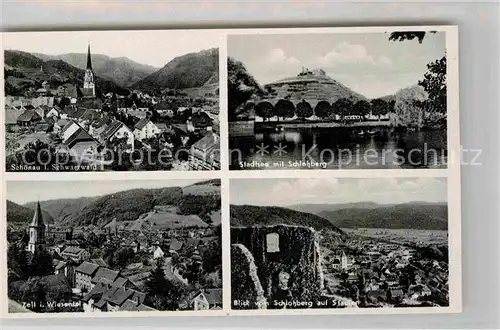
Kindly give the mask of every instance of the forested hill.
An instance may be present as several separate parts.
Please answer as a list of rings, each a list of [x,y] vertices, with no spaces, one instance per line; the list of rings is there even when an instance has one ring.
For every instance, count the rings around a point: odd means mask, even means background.
[[[35,210],[18,204],[11,201],[7,200],[7,221],[9,225],[26,227],[30,224],[34,216]],[[42,210],[42,214],[45,224],[52,224],[53,220],[52,216],[44,210]]]
[[[416,202],[393,205],[386,205],[376,208],[348,208],[332,211],[324,211],[318,214],[331,221],[331,223],[341,228],[376,228],[399,229],[445,230],[448,228],[448,208],[446,203],[433,203]]]
[[[7,95],[22,95],[30,89],[36,89],[41,87],[41,82],[46,81],[49,83],[51,88],[55,88],[66,83],[75,84],[81,86],[85,75],[85,70],[80,69],[73,66],[64,61],[57,59],[45,61],[29,53],[15,50],[7,50],[4,52],[5,76],[5,90]],[[114,92],[125,96],[129,92],[111,81],[101,78],[97,74],[95,78],[96,90],[98,93],[105,94],[109,92]]]
[[[230,222],[231,226],[271,225],[284,224],[311,227],[317,230],[329,229],[340,234],[344,234],[344,232],[329,221],[317,215],[295,211],[287,208],[271,206],[236,205],[235,205],[230,205]]]
[[[221,210],[220,185],[220,180],[210,180],[183,187],[170,187],[154,189],[133,189],[100,196],[71,199],[59,199],[40,202],[42,209],[48,218],[54,218],[55,225],[62,228],[92,225],[101,227],[113,220],[117,222],[135,221],[142,215],[152,211],[158,206],[171,207],[173,214],[184,215],[197,215],[204,221],[210,223],[209,218]],[[29,208],[9,202],[8,222],[21,222],[31,213],[30,222],[34,211]],[[37,203],[27,203],[26,206],[35,207]],[[189,221],[189,217],[179,217],[177,219]]]
[[[248,110],[243,105],[250,99],[257,96],[263,96],[265,93],[264,89],[260,86],[253,76],[248,72],[243,63],[242,63],[230,57],[227,59],[228,75],[228,112],[229,120],[234,120],[238,117],[244,117],[249,115]]]
[[[71,217],[76,214],[79,214],[83,208],[84,208],[99,197],[79,197],[81,198],[67,199],[59,199],[43,201],[40,201],[40,204],[43,211],[49,213],[56,223],[60,223],[64,221],[67,217]],[[30,202],[23,205],[26,207],[33,210],[36,208],[36,202]]]
[[[213,77],[218,77],[219,61],[219,52],[217,48],[205,50],[196,53],[191,53],[176,57],[165,65],[164,67],[132,85],[132,88],[143,90],[150,90],[159,91],[167,88],[172,89],[183,89],[197,87],[201,87],[206,84],[210,84],[214,79]]]
[[[114,58],[101,54],[92,54],[92,66],[94,73],[98,76],[114,82],[116,84],[125,88],[146,77],[159,69],[152,66],[138,63],[131,60],[125,57],[120,57]],[[86,69],[87,59],[87,53],[72,53],[57,55],[49,55],[37,53],[33,53],[33,55],[46,61],[51,60],[61,60],[79,69]]]

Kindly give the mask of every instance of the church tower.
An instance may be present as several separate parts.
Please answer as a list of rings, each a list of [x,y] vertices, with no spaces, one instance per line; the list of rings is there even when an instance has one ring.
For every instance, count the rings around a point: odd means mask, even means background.
[[[46,227],[44,222],[40,204],[38,201],[36,210],[32,221],[29,227],[29,236],[28,251],[35,253],[36,250],[45,246],[45,233]]]
[[[94,74],[92,68],[91,54],[90,47],[90,43],[88,46],[87,62],[85,74],[83,87],[83,91],[84,97],[95,97],[95,93]]]

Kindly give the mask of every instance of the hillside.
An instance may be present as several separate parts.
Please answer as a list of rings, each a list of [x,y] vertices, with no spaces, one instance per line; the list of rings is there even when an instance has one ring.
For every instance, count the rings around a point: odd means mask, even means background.
[[[13,50],[7,50],[4,52],[6,69],[5,82],[6,95],[22,95],[31,89],[36,89],[40,88],[43,81],[47,81],[51,88],[56,88],[61,85],[67,83],[82,85],[85,73],[85,71],[75,67],[61,60],[51,60],[45,61],[25,52]],[[129,92],[113,82],[102,78],[96,75],[95,79],[96,89],[97,93],[104,94],[109,92],[113,92],[124,95]]]
[[[242,205],[230,205],[230,222],[231,226],[273,225],[279,224],[296,225],[311,227],[317,230],[328,229],[343,235],[345,233],[326,219],[313,214],[300,212],[281,207]]]
[[[318,214],[329,221],[336,226],[342,228],[376,228],[399,229],[447,230],[448,226],[448,212],[446,203],[422,203],[417,202],[380,207],[371,209],[363,208],[351,208],[341,209],[334,211],[323,211]]]
[[[367,100],[366,97],[352,90],[338,81],[330,77],[321,69],[317,69],[312,71],[302,72],[296,76],[285,78],[272,83],[267,84],[264,86],[270,93],[273,98],[280,99],[290,99],[292,102],[304,99],[310,103],[317,103],[322,100],[332,103],[341,98],[349,99],[355,102],[359,100]]]
[[[321,212],[330,211],[334,211],[342,209],[352,208],[367,209],[371,209],[376,208],[381,206],[373,202],[358,202],[356,203],[332,204],[300,204],[288,206],[288,208],[298,211],[302,212],[311,213],[319,215]]]
[[[7,221],[9,225],[18,226],[27,226],[32,221],[35,211],[34,209],[31,209],[8,200],[7,201]],[[42,207],[42,213],[45,224],[51,224],[54,222],[52,216]]]
[[[114,58],[100,54],[92,54],[92,67],[96,75],[113,82],[119,86],[126,88],[143,79],[159,69],[149,65],[137,63],[125,57]],[[31,53],[35,56],[45,61],[52,60],[61,60],[79,69],[86,69],[87,59],[87,53],[72,53],[57,55],[49,55],[38,53]]]
[[[73,211],[62,218],[60,223],[61,227],[78,226],[83,226],[91,224],[98,226],[103,226],[115,219],[118,223],[123,222],[130,226],[138,220],[135,226],[141,227],[148,216],[146,225],[161,226],[168,226],[169,223],[173,223],[177,226],[193,226],[198,225],[202,227],[211,222],[212,212],[220,210],[220,184],[212,180],[185,187],[171,187],[156,189],[133,189],[88,199],[85,206],[83,202],[79,206],[73,205]]]
[[[99,197],[80,197],[82,198],[70,199],[59,199],[53,200],[41,201],[40,204],[43,210],[47,212],[54,220],[56,224],[64,222],[67,217],[70,217],[74,214],[79,214],[83,208],[84,208]],[[30,202],[23,205],[26,207],[33,210],[36,208],[36,202]]]
[[[218,76],[219,62],[218,56],[219,52],[217,48],[206,50],[196,53],[191,53],[176,57],[160,69],[132,85],[132,88],[143,90],[150,90],[159,91],[167,88],[172,89],[183,89],[197,87],[201,87],[214,80],[214,76]]]
[[[230,57],[227,60],[228,80],[227,82],[228,86],[228,114],[229,120],[234,120],[239,117],[243,117],[248,116],[247,110],[243,105],[249,100],[254,97],[265,96],[265,91],[258,83],[241,62],[237,61]]]

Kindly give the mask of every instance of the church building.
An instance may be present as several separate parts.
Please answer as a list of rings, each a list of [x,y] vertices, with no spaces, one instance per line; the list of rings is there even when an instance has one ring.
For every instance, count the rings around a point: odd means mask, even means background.
[[[95,98],[95,90],[94,73],[93,73],[91,57],[90,44],[88,46],[87,63],[85,73],[84,81],[82,91],[84,99],[85,98]]]
[[[40,204],[38,200],[34,216],[32,221],[29,226],[29,237],[28,250],[34,254],[36,250],[45,247],[45,236],[46,226],[44,222]]]

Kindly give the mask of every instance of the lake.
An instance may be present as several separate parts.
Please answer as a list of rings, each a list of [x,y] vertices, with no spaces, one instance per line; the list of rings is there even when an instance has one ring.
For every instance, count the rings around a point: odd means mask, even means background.
[[[341,127],[317,128],[286,128],[255,133],[254,136],[236,137],[230,137],[229,145],[230,151],[230,168],[251,170],[262,169],[386,169],[411,168],[447,168],[447,135],[446,130],[430,130],[398,131],[391,127],[368,128],[358,127]]]

